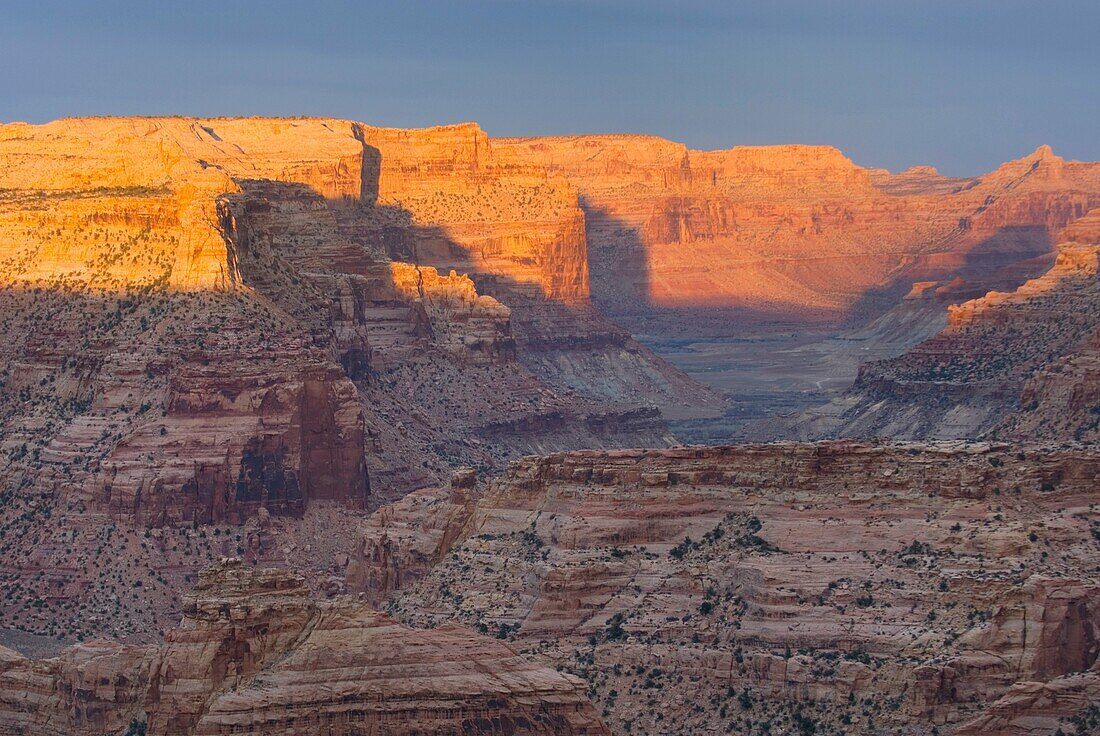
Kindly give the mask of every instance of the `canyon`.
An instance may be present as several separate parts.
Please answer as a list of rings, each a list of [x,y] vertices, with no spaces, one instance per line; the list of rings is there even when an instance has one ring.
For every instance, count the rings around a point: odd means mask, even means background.
[[[834,436],[886,436],[906,438],[966,438],[985,437],[1095,443],[1100,436],[1100,268],[1100,210],[1095,210],[1063,229],[1051,269],[1010,292],[993,292],[947,309],[947,327],[900,356],[864,365],[849,392],[828,405],[809,410],[791,420],[779,420],[781,433],[813,437]]]
[[[700,151],[657,137],[608,135],[503,140],[498,146],[516,150],[524,160],[538,160],[576,186],[586,215],[593,301],[607,314],[691,376],[735,398],[722,418],[676,424],[679,437],[699,441],[775,436],[751,426],[754,421],[803,410],[839,397],[869,360],[893,358],[945,327],[946,307],[996,290],[1010,291],[1050,267],[1050,255],[1063,229],[1098,204],[1100,169],[1095,163],[1066,161],[1046,146],[979,177],[945,178],[929,166],[896,173],[858,166],[829,146],[738,147],[722,151]]]
[[[45,126],[5,125],[0,133],[4,359],[0,400],[4,445],[5,551],[29,556],[7,571],[9,585],[32,584],[48,600],[91,585],[85,575],[99,575],[71,558],[67,534],[99,535],[106,526],[239,525],[262,509],[272,516],[300,516],[310,502],[363,509],[445,476],[455,461],[489,468],[519,454],[581,446],[668,444],[672,440],[657,405],[717,406],[722,400],[665,363],[595,311],[588,301],[582,216],[570,187],[537,169],[495,164],[482,131],[470,125],[415,132],[374,129],[347,121],[297,120],[103,118],[59,121]],[[43,569],[60,580],[40,583]]]
[[[928,168],[896,174],[857,166],[836,149],[824,146],[739,147],[723,151],[696,151],[668,140],[639,136],[580,136],[571,138],[505,139],[497,144],[526,160],[538,160],[576,186],[586,212],[593,297],[605,312],[639,334],[659,331],[663,323],[693,334],[742,335],[749,323],[837,321],[874,315],[920,282],[959,277],[1018,279],[1020,270],[1038,274],[1043,268],[1026,261],[1049,253],[1052,235],[1099,203],[1100,166],[1063,160],[1045,146],[986,175],[969,179],[949,179]]]
[[[494,139],[474,123],[405,131],[338,119],[131,117],[0,124],[0,697],[0,732],[65,734],[644,733],[1084,733],[1100,724],[1098,541],[1100,164],[1064,160],[1045,147],[976,178],[949,178],[923,166],[897,174],[859,166],[830,146],[765,146],[701,152],[657,137],[626,135]]]

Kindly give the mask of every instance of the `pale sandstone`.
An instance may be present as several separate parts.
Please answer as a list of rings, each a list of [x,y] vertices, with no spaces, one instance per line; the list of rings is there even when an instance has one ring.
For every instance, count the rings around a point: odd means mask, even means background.
[[[311,599],[303,578],[287,571],[256,569],[230,559],[204,572],[185,604],[184,621],[158,646],[132,647],[102,640],[64,650],[58,658],[34,661],[0,648],[0,725],[11,733],[35,732],[71,736],[121,732],[132,724],[143,724],[151,736],[199,734],[356,734],[380,729],[393,734],[604,734],[608,732],[583,694],[583,682],[520,658],[512,648],[455,626],[413,631],[347,597],[323,603]]]
[[[706,732],[725,703],[722,727],[745,730],[768,719],[778,724],[798,713],[846,733],[926,732],[934,725],[957,727],[1019,682],[1051,680],[1094,668],[1100,654],[1100,591],[1093,577],[1097,459],[1091,451],[1003,445],[927,444],[875,445],[840,442],[558,454],[519,461],[478,500],[424,491],[387,509],[365,526],[348,583],[391,598],[390,611],[418,626],[456,620],[510,639],[589,680],[617,732],[664,733],[671,717],[681,733]],[[752,707],[740,707],[735,696],[745,689]]]

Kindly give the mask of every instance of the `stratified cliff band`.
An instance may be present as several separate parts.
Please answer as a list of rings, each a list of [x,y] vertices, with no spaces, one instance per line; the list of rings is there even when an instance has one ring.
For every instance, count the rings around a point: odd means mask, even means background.
[[[0,554],[0,732],[18,734],[582,734],[745,733],[1072,734],[1100,728],[1100,550],[1099,164],[1063,160],[1046,147],[977,178],[947,178],[923,166],[898,174],[860,167],[828,146],[774,146],[699,152],[660,138],[628,135],[492,139],[474,123],[401,131],[341,119],[68,118],[44,125],[0,124]],[[822,376],[852,388],[820,408],[824,390],[778,389],[797,411],[737,417],[752,392],[715,380],[740,349],[769,357],[751,369],[761,385],[781,384],[792,352],[766,356],[777,334],[800,350],[812,338],[831,341]],[[839,441],[728,445],[733,421],[745,436]],[[640,341],[671,355],[693,353],[696,382]],[[693,421],[721,446],[679,446]],[[727,340],[728,353],[699,351],[699,339]]]

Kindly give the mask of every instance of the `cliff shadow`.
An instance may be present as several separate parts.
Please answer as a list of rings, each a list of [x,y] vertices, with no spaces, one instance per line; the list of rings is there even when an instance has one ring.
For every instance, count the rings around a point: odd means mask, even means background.
[[[938,282],[943,288],[936,293],[944,307],[982,296],[990,291],[1013,291],[1030,279],[1045,273],[1053,263],[1054,243],[1050,231],[1042,225],[1004,226],[964,250],[925,255],[903,268],[884,285],[868,289],[854,302],[844,326],[849,329],[861,327],[899,305],[915,284],[922,282]],[[955,235],[956,239],[966,236],[963,230]]]
[[[582,195],[578,195],[579,204],[585,216],[585,234],[591,298],[596,307],[611,318],[638,323],[644,320],[647,312],[654,307],[651,296],[651,280],[648,253],[639,230],[614,216],[607,210],[593,205]],[[623,294],[626,298],[617,298],[616,294]]]
[[[679,242],[680,213],[674,208],[669,216],[651,217],[640,227],[626,222],[604,209],[593,205],[581,196],[580,201],[586,217],[586,232],[592,301],[600,311],[648,343],[668,346],[699,339],[722,338],[738,338],[764,331],[779,332],[817,328],[840,321],[835,311],[777,304],[769,307],[732,304],[733,298],[721,298],[677,305],[662,303],[653,294],[663,287],[650,262],[650,246],[646,245],[647,236],[662,238],[669,242]],[[691,241],[679,243],[679,247],[689,251],[694,245]]]
[[[562,250],[570,261],[563,267],[584,275],[584,242],[575,254],[581,222],[564,219],[534,241],[522,235],[516,249],[515,227],[475,229],[455,218],[464,231],[456,237],[449,224],[426,223],[398,202],[378,202],[381,155],[371,147],[362,170],[372,178],[363,182],[361,197],[324,197],[317,187],[302,183],[255,180],[241,181],[242,194],[231,199],[230,238],[241,255],[236,259],[242,281],[306,324],[319,339],[332,332],[348,337],[361,330],[379,336],[375,344],[332,343],[342,365],[353,379],[366,378],[405,360],[429,344],[456,352],[451,362],[498,363],[516,359],[526,371],[507,378],[522,396],[537,396],[552,388],[557,407],[585,425],[582,431],[598,437],[632,430],[614,417],[643,409],[636,419],[645,427],[645,442],[656,441],[656,406],[669,395],[699,393],[689,379],[633,341],[629,332],[603,316],[589,301],[586,287],[574,298],[558,298],[548,293],[564,282],[566,289],[583,281],[572,271],[560,278],[554,271]],[[490,296],[509,308],[505,314],[475,297]],[[472,293],[449,273],[468,278],[477,294]],[[512,421],[507,417],[484,417],[482,423]],[[319,288],[300,289],[301,277]],[[403,350],[400,342],[421,344]],[[387,349],[393,360],[378,357]],[[452,390],[442,385],[440,398]]]

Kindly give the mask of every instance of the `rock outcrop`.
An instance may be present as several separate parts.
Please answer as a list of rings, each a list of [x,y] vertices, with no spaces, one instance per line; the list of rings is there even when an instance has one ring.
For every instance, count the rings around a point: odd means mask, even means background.
[[[1094,688],[1100,644],[1100,593],[1091,571],[1099,521],[1094,512],[1100,460],[1091,451],[1003,445],[923,444],[876,445],[839,442],[557,454],[519,461],[479,499],[451,491],[423,492],[382,512],[362,528],[359,554],[349,568],[349,583],[381,599],[398,619],[419,626],[455,620],[509,640],[586,679],[617,733],[702,733],[714,726],[752,732],[764,724],[798,729],[803,722],[848,733],[913,732],[958,727],[1025,684],[1083,677]],[[1084,700],[1067,698],[1047,715],[1075,715]]]
[[[985,275],[1049,252],[1051,239],[1061,228],[1100,203],[1100,166],[1062,160],[1047,147],[975,179],[949,179],[923,169],[894,175],[857,166],[834,148],[819,146],[740,147],[721,151],[699,151],[656,137],[608,135],[494,140],[496,152],[544,165],[577,187],[585,210],[593,298],[608,314],[635,330],[655,335],[710,334],[736,335],[765,323],[805,324],[876,316],[908,291],[913,282]],[[1019,284],[1005,273],[1004,286]]]
[[[672,440],[658,406],[717,407],[722,401],[652,354],[589,305],[583,219],[574,188],[537,165],[500,161],[476,125],[402,132],[325,119],[89,118],[0,126],[0,457],[0,524],[5,552],[19,555],[0,575],[20,593],[3,604],[4,622],[39,635],[154,635],[176,614],[183,579],[218,555],[237,554],[317,572],[320,587],[353,539],[310,543],[300,531],[320,524],[309,508],[340,525],[353,513],[447,478],[454,463],[492,468],[522,454],[585,447],[670,444]],[[159,589],[148,603],[118,593],[138,582]],[[132,527],[181,529],[180,538],[133,535]],[[72,601],[94,602],[95,614],[78,615]]]
[[[1052,267],[1012,292],[994,292],[949,308],[946,328],[897,358],[865,365],[849,393],[824,407],[808,411],[791,422],[797,432],[811,436],[868,436],[954,438],[989,436],[1018,439],[1066,440],[1092,442],[1100,437],[1100,239],[1100,211],[1095,210],[1064,229]]]
[[[134,647],[99,641],[68,649],[55,659],[34,661],[0,649],[0,724],[10,733],[31,732],[62,736],[127,732],[164,736],[231,734],[356,734],[365,732],[463,734],[557,734],[577,736],[609,733],[584,695],[583,681],[527,661],[507,645],[454,626],[414,631],[352,599],[311,600],[303,578],[290,572],[247,567],[239,561],[226,561],[205,572],[186,604],[182,626],[168,632],[163,645]]]
[[[463,535],[476,509],[479,497],[475,483],[453,482],[447,490],[427,488],[414,491],[395,503],[379,508],[364,524],[355,551],[350,558],[346,573],[348,589],[362,593],[372,605],[379,606],[395,591],[404,588],[429,573]]]
[[[12,650],[0,647],[0,731],[9,734],[35,733],[60,736],[94,735],[123,733],[144,705],[143,698],[155,653],[148,647],[124,645],[114,641],[94,640],[67,648],[54,658],[43,660],[32,660]]]
[[[1006,695],[991,704],[981,716],[961,726],[956,732],[960,736],[975,736],[993,733],[1009,736],[1024,736],[1037,733],[1089,734],[1100,728],[1100,678],[1094,673],[1059,678],[1046,682],[1025,682],[1013,686]]]

